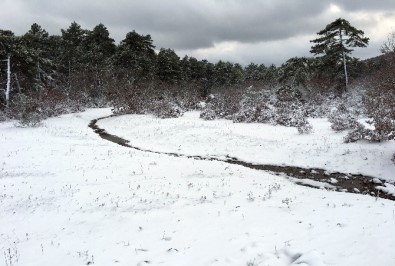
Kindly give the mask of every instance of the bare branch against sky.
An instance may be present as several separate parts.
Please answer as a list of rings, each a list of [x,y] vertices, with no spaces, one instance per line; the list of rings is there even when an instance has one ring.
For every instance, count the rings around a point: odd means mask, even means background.
[[[372,39],[369,47],[360,52],[356,51],[355,55],[365,58],[377,55],[380,46],[389,32],[395,30],[395,0],[351,0],[347,1],[337,0],[300,0],[296,1],[284,0],[153,0],[83,0],[56,1],[50,0],[0,0],[0,10],[4,11],[0,17],[0,28],[13,30],[16,34],[24,34],[35,21],[52,34],[60,34],[60,29],[68,27],[72,21],[76,21],[85,28],[91,29],[101,22],[109,29],[114,39],[118,42],[123,39],[126,33],[133,30],[143,34],[151,34],[157,48],[173,48],[181,56],[186,54],[211,61],[222,59],[245,64],[250,62],[270,64],[280,64],[290,57],[309,55],[310,39],[314,38],[317,31],[336,18],[341,17],[350,21],[352,25],[365,31],[365,35]]]

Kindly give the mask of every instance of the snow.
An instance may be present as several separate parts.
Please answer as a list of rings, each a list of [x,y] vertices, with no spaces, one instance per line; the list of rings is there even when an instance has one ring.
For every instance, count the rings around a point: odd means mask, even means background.
[[[309,179],[305,179],[289,178],[296,183],[302,184],[318,188],[335,189],[336,187],[327,183],[313,180]]]
[[[385,183],[384,186],[377,186],[376,188],[384,192],[392,195],[395,196],[395,186],[391,184],[387,183]]]
[[[344,143],[343,139],[347,132],[336,132],[332,130],[327,119],[310,119],[314,132],[307,135],[300,135],[296,128],[253,123],[235,123],[225,120],[206,121],[199,119],[199,112],[190,112],[180,118],[160,120],[148,115],[129,115],[100,120],[97,125],[106,130],[130,141],[131,145],[161,152],[171,152],[192,155],[199,155],[221,157],[228,155],[247,162],[280,165],[284,164],[294,166],[325,169],[331,172],[340,172],[367,175],[395,182],[395,164],[390,160],[395,150],[395,142],[371,143],[364,142],[352,143]]]
[[[1,254],[0,265],[60,265],[298,265],[395,265],[395,202],[362,195],[314,189],[297,185],[283,177],[221,162],[196,160],[142,152],[120,146],[102,139],[87,126],[90,120],[111,114],[109,109],[93,109],[82,113],[47,119],[40,128],[16,128],[13,122],[0,123],[0,250]],[[268,146],[276,157],[275,147],[281,148],[281,141],[293,137],[300,138],[295,129],[261,127],[257,125],[234,125],[226,121],[202,122],[192,113],[179,120],[161,120],[146,116],[128,116],[102,120],[99,124],[117,135],[127,134],[132,143],[157,150],[172,150],[195,154],[224,155],[229,151],[234,155],[263,161],[269,155],[264,153],[262,159],[255,155],[263,148],[253,148],[256,143],[268,144],[273,140],[273,146]],[[379,154],[388,144],[369,148]],[[271,140],[260,137],[258,133],[268,136],[268,131],[276,134]],[[356,160],[362,156],[350,147]],[[370,149],[362,145],[360,153]],[[325,143],[332,143],[333,139],[328,137]],[[284,154],[283,163],[290,154]],[[228,148],[225,141],[230,141]]]

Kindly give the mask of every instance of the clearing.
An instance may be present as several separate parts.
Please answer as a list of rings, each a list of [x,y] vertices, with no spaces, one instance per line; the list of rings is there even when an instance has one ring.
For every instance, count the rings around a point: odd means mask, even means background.
[[[110,115],[110,109],[92,109],[85,112],[48,119],[39,128],[16,128],[13,122],[0,123],[1,144],[0,201],[0,249],[2,257],[0,265],[183,265],[362,265],[395,265],[395,201],[372,196],[332,191],[324,185],[322,190],[296,185],[292,179],[219,161],[196,160],[186,157],[177,157],[126,148],[100,138],[88,125],[91,120]],[[321,119],[311,120],[315,133],[300,136],[296,129],[258,124],[234,124],[226,120],[207,121],[199,120],[198,113],[192,112],[181,118],[163,120],[144,115],[129,115],[98,120],[98,126],[113,134],[129,140],[132,145],[146,150],[222,159],[234,157],[247,162],[326,169],[330,173],[335,171],[373,176],[386,181],[377,187],[394,194],[395,166],[390,160],[395,147],[393,142],[374,144],[362,143],[342,144],[343,133],[336,133],[330,130],[328,121]]]

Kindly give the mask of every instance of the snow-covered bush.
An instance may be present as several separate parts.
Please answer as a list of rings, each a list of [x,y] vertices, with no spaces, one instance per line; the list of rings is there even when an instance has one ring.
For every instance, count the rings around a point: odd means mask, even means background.
[[[307,116],[313,118],[317,118],[328,117],[329,114],[334,105],[336,105],[336,98],[334,94],[329,92],[319,92],[313,91],[307,95],[306,98],[304,105],[304,108]]]
[[[263,123],[273,123],[274,120],[275,122],[276,113],[275,109],[269,105],[267,104],[261,104],[256,107],[256,122]]]
[[[356,119],[349,114],[341,114],[335,115],[337,114],[332,114],[328,119],[331,123],[331,128],[336,131],[341,131],[349,129],[353,129],[357,126],[357,122]]]
[[[353,129],[357,127],[358,123],[356,119],[348,110],[345,104],[343,103],[342,103],[338,105],[337,109],[330,114],[328,118],[329,122],[331,122],[331,128],[336,131],[340,131],[349,129]]]
[[[275,94],[278,101],[283,102],[288,102],[303,101],[303,96],[301,91],[294,87],[287,86],[283,86],[277,90]]]
[[[237,123],[241,122],[248,123],[269,123],[271,124],[296,127],[301,134],[306,134],[311,132],[312,128],[306,118],[306,112],[303,105],[303,101],[301,93],[297,90],[287,87],[280,88],[275,94],[273,90],[259,90],[249,87],[241,93],[239,91],[231,93],[227,92],[219,94],[211,97],[200,115],[202,119],[211,120],[220,118],[231,119]]]
[[[203,119],[208,120],[225,118],[226,119],[232,119],[235,114],[240,110],[239,103],[240,99],[242,96],[242,92],[237,88],[228,88],[228,91],[221,91],[217,93],[210,96],[205,107],[202,111],[200,117]]]
[[[47,90],[42,91],[41,95],[41,99],[39,102],[40,107],[40,112],[43,116],[47,117],[51,117],[75,111],[79,111],[74,107],[76,105],[68,98],[66,93],[58,89],[53,89]]]
[[[209,101],[205,106],[202,111],[200,115],[200,118],[207,120],[212,120],[222,118],[226,117],[225,116],[225,110],[226,106],[224,98],[224,96],[220,94],[213,96],[209,99]]]
[[[352,131],[347,134],[344,138],[344,142],[346,143],[357,142],[355,141],[366,139],[367,135],[368,137],[370,133],[370,130],[365,128],[363,125],[357,122],[357,123]]]
[[[12,118],[18,119],[17,126],[24,127],[35,127],[40,125],[41,120],[45,118],[45,115],[41,113],[40,105],[38,100],[23,94],[19,94],[15,96],[14,95],[14,99],[10,108],[9,113],[12,114]]]
[[[184,112],[183,111],[181,107],[180,107],[175,103],[168,101],[159,101],[155,103],[154,104],[151,113],[160,118],[176,118],[182,116]]]
[[[22,113],[16,125],[20,127],[37,127],[41,125],[42,117],[39,113],[33,112],[29,113]]]
[[[301,134],[308,134],[312,132],[313,130],[312,126],[311,125],[305,117],[304,119],[302,119],[300,123],[297,125],[297,129],[300,135]]]
[[[205,120],[213,120],[217,118],[216,111],[215,113],[214,109],[210,108],[204,108],[200,114],[200,118],[201,118]]]
[[[367,99],[369,117],[372,118],[372,124],[374,128],[375,135],[381,140],[391,140],[395,139],[395,78],[394,81],[392,91],[377,91],[371,94],[371,98]]]
[[[113,113],[118,114],[127,114],[131,113],[136,114],[152,114],[161,118],[178,117],[182,115],[185,111],[198,109],[197,103],[201,101],[198,91],[193,84],[174,84],[170,85],[165,83],[157,82],[146,83],[130,84],[119,82],[109,93],[108,99],[109,98],[113,107]]]
[[[365,128],[362,124],[358,123],[356,127],[350,132],[345,136],[344,141],[346,143],[355,142],[359,140],[365,140],[371,142],[379,142],[389,140],[389,136],[382,131],[379,131],[375,129],[369,129]]]
[[[235,122],[247,122],[245,123],[257,122],[264,123],[273,121],[274,113],[272,110],[270,99],[270,94],[268,91],[260,90],[257,91],[250,87],[243,94],[239,102],[238,107],[238,111],[233,115],[232,120]]]
[[[5,113],[1,110],[0,111],[0,122],[6,121],[7,119],[7,117]]]
[[[297,103],[285,102],[277,102],[275,105],[276,109],[276,113],[274,119],[274,123],[277,124],[285,126],[293,127],[297,127],[305,118],[304,109],[303,111],[303,106]]]
[[[394,70],[395,64],[395,55],[387,58],[385,68],[377,72],[370,80],[368,84],[368,90],[365,97],[365,102],[368,116],[372,119],[371,123],[374,129],[369,131],[363,138],[376,142],[390,140],[395,140],[395,74]]]
[[[236,122],[241,122],[250,123],[254,122],[261,123],[270,123],[274,121],[276,115],[274,110],[268,105],[264,103],[260,103],[262,104],[253,105],[249,107],[244,106],[244,108],[242,109],[233,116],[233,121]]]

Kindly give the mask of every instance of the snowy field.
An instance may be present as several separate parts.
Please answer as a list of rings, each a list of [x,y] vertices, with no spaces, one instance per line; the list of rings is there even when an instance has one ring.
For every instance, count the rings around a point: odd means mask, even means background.
[[[309,168],[320,168],[332,171],[373,176],[395,182],[395,164],[391,161],[392,155],[395,151],[395,142],[373,143],[361,142],[344,144],[343,139],[347,132],[336,132],[332,130],[327,119],[310,119],[314,132],[307,135],[299,135],[297,128],[254,123],[235,123],[225,120],[206,121],[199,119],[199,112],[191,112],[178,119],[157,119],[153,116],[129,115],[109,118],[98,122],[99,127],[104,129],[108,132],[129,140],[132,145],[145,149],[166,152],[171,152],[192,155],[201,155],[215,157],[231,156],[247,162],[279,165],[288,165]]]
[[[37,265],[41,266],[98,265],[297,265],[305,266],[332,265],[395,265],[395,202],[368,196],[314,189],[296,185],[283,177],[234,165],[212,161],[199,161],[137,151],[103,140],[87,126],[92,119],[109,115],[110,109],[97,109],[78,114],[72,114],[46,120],[40,128],[16,128],[12,122],[0,123],[0,214],[0,265]],[[233,124],[228,121],[200,121],[197,113],[188,113],[184,118],[161,120],[148,116],[124,116],[100,120],[97,124],[112,133],[130,140],[132,144],[141,148],[197,155],[223,156],[228,154],[248,161],[318,167],[345,172],[360,172],[394,181],[394,165],[388,160],[395,149],[394,143],[376,144],[340,144],[344,134],[331,132],[325,120],[312,121],[315,133],[311,135],[298,135],[296,129],[253,124]]]

